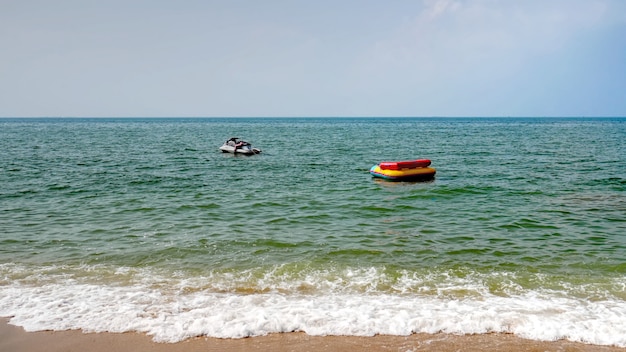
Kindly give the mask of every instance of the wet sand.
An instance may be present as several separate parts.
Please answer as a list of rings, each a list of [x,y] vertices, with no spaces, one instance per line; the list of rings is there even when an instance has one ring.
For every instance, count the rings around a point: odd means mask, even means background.
[[[200,337],[173,344],[153,342],[150,336],[137,333],[85,333],[78,331],[61,331],[25,332],[22,328],[8,324],[8,319],[3,319],[0,323],[0,352],[119,352],[123,351],[136,352],[173,352],[220,351],[233,352],[256,351],[297,352],[320,351],[343,351],[347,352],[366,351],[371,352],[392,351],[396,352],[423,351],[445,352],[454,351],[547,351],[626,352],[626,348],[590,345],[566,341],[545,342],[522,339],[510,334],[457,335],[441,334],[416,334],[409,336],[388,336],[384,335],[369,337],[325,336],[327,337],[311,336],[301,333],[292,333],[274,334],[266,336],[240,339],[221,339]]]

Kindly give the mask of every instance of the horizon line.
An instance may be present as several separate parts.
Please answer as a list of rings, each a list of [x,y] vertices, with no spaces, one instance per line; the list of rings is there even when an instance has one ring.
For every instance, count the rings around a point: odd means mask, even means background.
[[[195,119],[227,119],[231,118],[236,119],[261,118],[275,118],[280,119],[285,118],[320,119],[327,118],[331,119],[352,118],[394,118],[398,119],[405,118],[621,118],[626,117],[626,115],[608,115],[604,116],[598,115],[566,115],[562,116],[554,115],[547,116],[537,115],[532,116],[514,115],[496,115],[474,116],[469,115],[465,116],[442,115],[420,116],[392,116],[388,115],[382,116],[295,116],[277,116],[262,115],[258,116],[0,116],[0,119],[71,119],[130,119],[134,118],[149,119],[176,119],[180,118]]]

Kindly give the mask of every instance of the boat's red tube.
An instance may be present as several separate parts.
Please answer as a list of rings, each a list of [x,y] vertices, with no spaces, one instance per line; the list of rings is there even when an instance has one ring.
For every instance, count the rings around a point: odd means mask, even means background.
[[[381,169],[386,170],[395,170],[408,169],[424,167],[428,167],[432,162],[428,159],[419,159],[417,160],[398,161],[394,162],[381,162],[379,165]]]

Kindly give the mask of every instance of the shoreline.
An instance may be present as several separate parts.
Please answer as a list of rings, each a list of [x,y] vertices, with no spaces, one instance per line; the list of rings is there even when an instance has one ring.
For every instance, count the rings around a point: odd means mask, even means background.
[[[224,351],[233,352],[256,351],[300,352],[317,351],[340,351],[353,352],[366,350],[369,352],[398,351],[431,351],[438,352],[461,351],[514,351],[626,352],[624,347],[591,345],[564,340],[554,341],[539,341],[524,339],[511,334],[494,333],[473,335],[431,334],[422,333],[405,336],[378,335],[371,337],[345,336],[311,336],[301,332],[273,334],[265,336],[236,339],[223,339],[207,337],[198,337],[176,343],[155,343],[150,336],[140,333],[84,333],[76,330],[60,331],[27,332],[22,328],[8,323],[9,318],[1,318],[0,327],[0,351],[13,352],[70,352],[77,351],[106,352],[161,352]]]

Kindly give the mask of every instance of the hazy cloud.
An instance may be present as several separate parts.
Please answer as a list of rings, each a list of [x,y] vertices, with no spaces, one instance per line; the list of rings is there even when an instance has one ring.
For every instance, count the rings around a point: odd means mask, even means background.
[[[186,1],[175,3],[167,1],[21,1],[4,1],[0,17],[0,116],[45,116],[68,115],[103,116],[225,116],[450,115],[626,115],[626,100],[617,92],[626,91],[626,2],[619,0],[540,0],[516,1],[492,0],[437,0],[381,2],[370,0],[341,2],[325,1]]]

